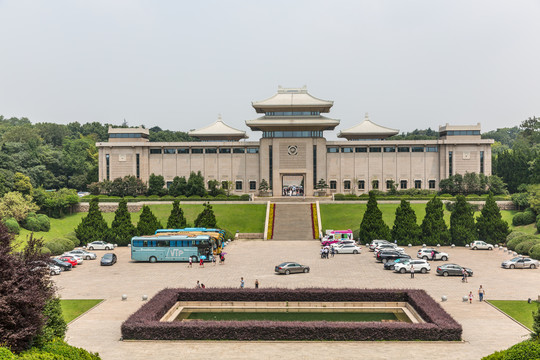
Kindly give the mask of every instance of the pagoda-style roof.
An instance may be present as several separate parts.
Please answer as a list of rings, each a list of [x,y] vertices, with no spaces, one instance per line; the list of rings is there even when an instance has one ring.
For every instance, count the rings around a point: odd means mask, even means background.
[[[273,96],[265,100],[252,102],[252,105],[255,109],[257,113],[263,113],[275,111],[315,111],[325,113],[330,111],[330,109],[333,105],[333,101],[319,99],[309,94],[306,87],[298,88],[283,88],[280,86],[277,93]]]
[[[260,131],[301,130],[321,131],[326,130],[333,130],[340,122],[340,120],[328,118],[323,116],[306,116],[284,117],[271,117],[265,116],[255,119],[246,121],[246,125],[250,127],[254,131]]]
[[[195,130],[189,131],[188,133],[189,135],[206,141],[213,140],[218,140],[239,141],[237,140],[248,138],[245,131],[238,130],[227,125],[222,121],[221,115],[219,115],[217,120],[212,124],[208,126]]]
[[[357,125],[351,128],[341,131],[337,136],[341,138],[345,138],[348,140],[355,140],[378,139],[382,139],[398,134],[399,130],[389,128],[373,123],[369,118],[366,113],[364,121]]]

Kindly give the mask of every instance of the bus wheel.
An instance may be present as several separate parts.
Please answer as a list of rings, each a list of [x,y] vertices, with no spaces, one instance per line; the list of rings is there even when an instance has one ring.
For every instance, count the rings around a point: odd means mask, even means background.
[[[192,262],[197,263],[199,261],[197,256],[193,256],[191,257],[192,261]]]
[[[152,263],[156,263],[157,261],[156,257],[152,256],[153,257],[150,257],[149,261]]]

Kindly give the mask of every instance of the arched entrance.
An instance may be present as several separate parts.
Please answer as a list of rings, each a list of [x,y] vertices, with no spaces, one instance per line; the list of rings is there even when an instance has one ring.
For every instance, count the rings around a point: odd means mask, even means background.
[[[282,185],[281,189],[282,191],[281,196],[304,196],[304,192],[305,174],[282,174],[281,177],[282,181]]]

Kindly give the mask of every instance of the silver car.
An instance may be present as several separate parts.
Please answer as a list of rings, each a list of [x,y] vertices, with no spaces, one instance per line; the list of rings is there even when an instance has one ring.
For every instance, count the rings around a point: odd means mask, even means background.
[[[95,253],[86,251],[87,250],[79,249],[75,249],[64,254],[67,255],[77,255],[81,257],[85,260],[94,260],[98,257],[97,256]]]
[[[290,262],[285,262],[276,266],[275,267],[275,272],[279,274],[283,274],[288,275],[292,273],[308,273],[310,270],[309,266],[298,264],[300,263]]]
[[[540,264],[538,260],[536,260],[526,257],[519,256],[512,259],[503,262],[501,265],[504,268],[508,268],[512,269],[517,268],[525,268],[536,269]]]

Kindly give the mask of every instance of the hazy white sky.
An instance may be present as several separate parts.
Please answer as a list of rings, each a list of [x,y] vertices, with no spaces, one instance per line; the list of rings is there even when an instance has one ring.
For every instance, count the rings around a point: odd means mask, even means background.
[[[435,129],[444,124],[482,124],[483,131],[517,125],[528,117],[540,114],[540,1],[518,1],[428,0],[320,1],[312,0],[232,1],[70,0],[60,1],[0,0],[0,115],[30,118],[34,122],[98,121],[120,124],[125,118],[131,126],[141,124],[183,131],[208,125],[221,113],[225,123],[247,131],[244,121],[258,117],[250,103],[272,96],[280,85],[287,87],[307,86],[312,95],[335,102],[329,116],[342,120],[338,130],[350,127],[361,121],[367,111],[374,122],[404,131],[430,127]],[[252,140],[259,138],[261,133],[249,134]]]

